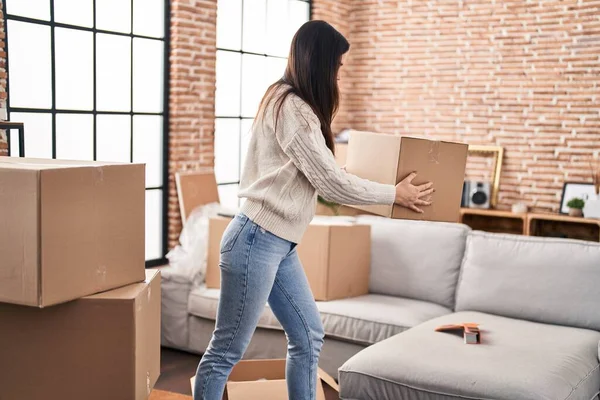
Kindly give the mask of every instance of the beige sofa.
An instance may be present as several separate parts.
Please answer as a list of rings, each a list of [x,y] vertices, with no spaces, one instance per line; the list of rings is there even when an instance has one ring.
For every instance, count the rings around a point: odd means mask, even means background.
[[[372,262],[370,278],[370,294],[356,298],[318,303],[326,333],[320,364],[327,372],[340,377],[341,397],[345,399],[500,399],[513,400],[528,399],[595,400],[600,390],[599,351],[600,331],[600,245],[566,240],[532,238],[471,232],[466,225],[404,221],[364,216],[357,219],[372,226]],[[204,351],[212,333],[218,300],[218,290],[192,287],[191,283],[170,270],[163,273],[163,345],[200,353]],[[286,351],[285,336],[270,309],[266,307],[245,358],[284,358]],[[483,345],[467,346],[457,336],[433,332],[436,325],[461,322],[478,322],[482,324]]]

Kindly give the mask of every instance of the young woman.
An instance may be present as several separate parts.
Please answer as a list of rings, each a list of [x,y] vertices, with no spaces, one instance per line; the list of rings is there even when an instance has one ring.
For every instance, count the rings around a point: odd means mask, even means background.
[[[221,292],[215,331],[197,370],[194,400],[221,400],[230,370],[243,356],[267,302],[284,329],[288,340],[286,371],[289,398],[293,400],[315,400],[317,365],[324,335],[321,319],[296,251],[296,246],[315,213],[317,193],[329,200],[344,204],[398,204],[420,212],[419,207],[429,205],[428,197],[433,191],[430,184],[415,186],[411,184],[415,173],[396,186],[380,184],[358,178],[338,167],[334,159],[334,139],[330,125],[339,103],[338,76],[343,56],[349,49],[349,42],[324,20],[304,23],[293,39],[284,77],[270,87],[263,98],[253,128],[239,195],[246,200],[240,212],[227,228],[221,243]]]

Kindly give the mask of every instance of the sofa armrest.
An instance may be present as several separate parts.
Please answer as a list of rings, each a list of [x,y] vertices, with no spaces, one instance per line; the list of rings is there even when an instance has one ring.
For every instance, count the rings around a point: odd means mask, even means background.
[[[162,297],[161,312],[161,345],[164,346],[184,350],[188,349],[189,332],[188,325],[188,305],[189,297],[193,284],[186,276],[181,274],[175,269],[167,267],[161,270],[162,275],[161,288]]]

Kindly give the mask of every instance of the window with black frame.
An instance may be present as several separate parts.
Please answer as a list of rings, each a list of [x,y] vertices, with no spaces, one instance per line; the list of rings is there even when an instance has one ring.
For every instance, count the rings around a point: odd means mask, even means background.
[[[285,69],[292,37],[299,27],[310,19],[310,2],[303,0],[219,0],[217,12],[217,34],[215,124],[215,170],[221,203],[227,208],[236,208],[240,205],[237,196],[240,177],[250,136],[250,130],[262,96],[268,87],[282,76]]]
[[[169,5],[167,0],[4,0],[4,11],[6,20],[8,88],[8,113],[10,121],[25,122],[24,150],[20,149],[16,133],[9,133],[9,155],[16,156],[23,150],[26,157],[146,163],[146,265],[163,263],[167,248],[167,167],[168,53]]]

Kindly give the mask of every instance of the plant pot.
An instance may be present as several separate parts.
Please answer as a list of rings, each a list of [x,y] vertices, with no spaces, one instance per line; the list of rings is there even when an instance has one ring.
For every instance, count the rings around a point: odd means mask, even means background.
[[[582,209],[574,208],[569,208],[569,216],[576,217],[582,217],[583,215],[583,213]]]

